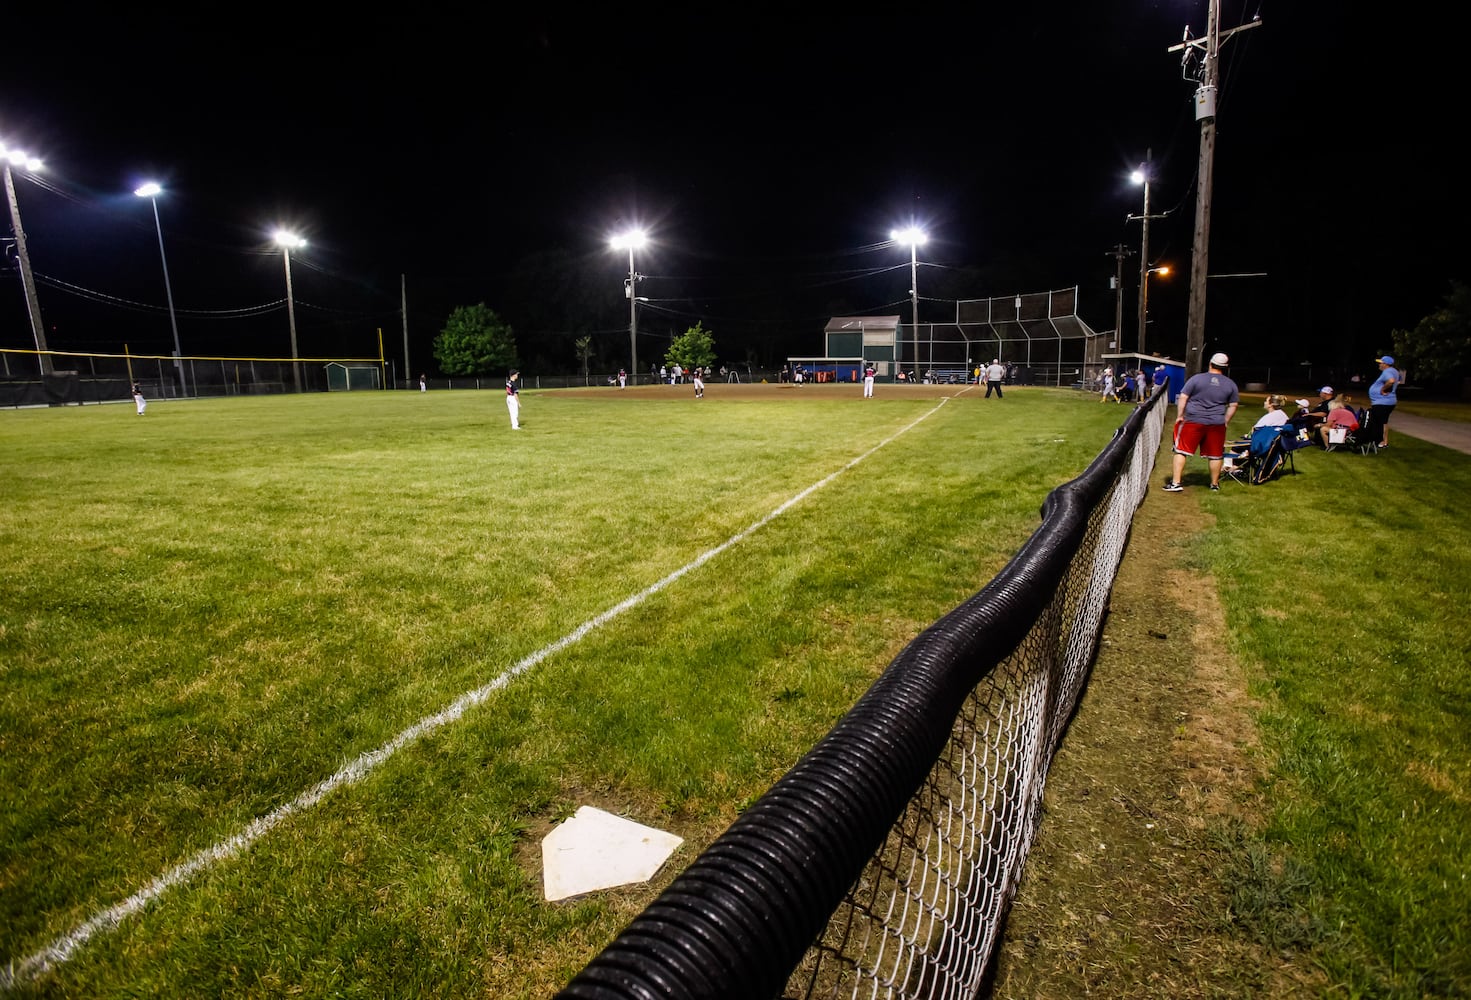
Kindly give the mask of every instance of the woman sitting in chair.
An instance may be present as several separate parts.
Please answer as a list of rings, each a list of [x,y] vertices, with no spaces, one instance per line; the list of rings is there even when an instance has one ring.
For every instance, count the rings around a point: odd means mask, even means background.
[[[1326,450],[1330,451],[1338,445],[1346,442],[1348,436],[1359,429],[1359,422],[1353,410],[1335,398],[1330,402],[1327,417],[1317,429],[1318,443]]]
[[[1274,394],[1267,397],[1263,404],[1266,412],[1253,426],[1253,430],[1262,427],[1279,427],[1289,423],[1289,418],[1284,408],[1285,400],[1283,396]]]

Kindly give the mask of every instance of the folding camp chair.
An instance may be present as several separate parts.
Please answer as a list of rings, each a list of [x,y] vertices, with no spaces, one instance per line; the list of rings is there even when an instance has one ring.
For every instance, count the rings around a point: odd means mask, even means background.
[[[1310,445],[1311,441],[1300,436],[1299,429],[1289,424],[1279,428],[1281,441],[1287,466],[1292,475],[1297,475],[1294,456],[1295,451]]]
[[[1223,457],[1222,473],[1224,477],[1241,484],[1246,485],[1249,481],[1250,464],[1249,437],[1228,442]]]
[[[1376,420],[1371,419],[1372,410],[1359,410],[1359,429],[1351,435],[1350,440],[1351,446],[1363,455],[1378,454],[1378,444],[1384,432],[1383,426]]]
[[[1235,481],[1255,485],[1261,485],[1271,480],[1290,459],[1286,446],[1287,433],[1295,434],[1295,429],[1288,425],[1281,427],[1264,427],[1254,428],[1249,438],[1240,439],[1227,447],[1222,471]]]

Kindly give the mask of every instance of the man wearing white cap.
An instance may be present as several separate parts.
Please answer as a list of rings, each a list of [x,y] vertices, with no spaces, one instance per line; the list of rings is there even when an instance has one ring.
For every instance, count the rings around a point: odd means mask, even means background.
[[[1163,487],[1168,492],[1183,492],[1182,478],[1187,458],[1197,452],[1208,461],[1211,491],[1218,491],[1223,462],[1227,426],[1239,404],[1238,386],[1223,372],[1230,362],[1226,354],[1218,352],[1210,358],[1208,370],[1194,375],[1187,381],[1177,397],[1177,414],[1174,430],[1173,476]]]
[[[1385,355],[1375,359],[1381,373],[1369,389],[1370,409],[1366,430],[1365,440],[1379,448],[1388,448],[1387,426],[1390,415],[1397,404],[1397,389],[1401,379],[1400,373],[1394,366],[1394,357]]]

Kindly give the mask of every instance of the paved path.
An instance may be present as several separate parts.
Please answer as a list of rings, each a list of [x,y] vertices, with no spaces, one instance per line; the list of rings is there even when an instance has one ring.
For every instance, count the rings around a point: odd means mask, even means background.
[[[1426,441],[1471,454],[1471,423],[1444,420],[1411,415],[1396,410],[1390,417],[1389,426],[1390,434],[1389,441],[1392,449],[1395,435],[1400,433]]]

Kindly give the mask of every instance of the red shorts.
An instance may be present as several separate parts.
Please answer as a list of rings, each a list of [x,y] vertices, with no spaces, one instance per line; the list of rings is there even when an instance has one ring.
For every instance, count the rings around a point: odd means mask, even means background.
[[[1226,436],[1226,425],[1205,425],[1187,422],[1175,424],[1174,452],[1178,454],[1189,456],[1197,453],[1209,460],[1223,459]]]

